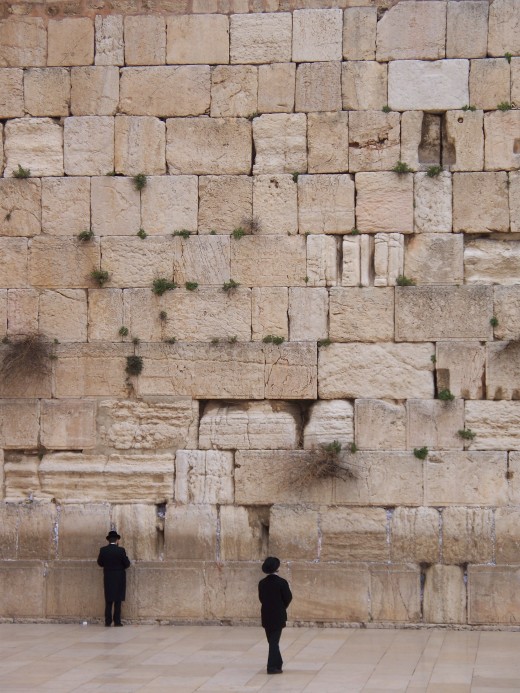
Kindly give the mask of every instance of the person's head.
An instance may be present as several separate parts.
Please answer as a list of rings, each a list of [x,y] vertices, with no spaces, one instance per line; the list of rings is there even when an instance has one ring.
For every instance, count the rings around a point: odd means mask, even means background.
[[[267,557],[263,563],[262,567],[262,571],[267,574],[273,574],[277,572],[280,566],[280,560],[276,557]]]
[[[121,538],[121,536],[114,530],[110,530],[107,536],[106,535],[106,540],[110,543],[117,543]]]

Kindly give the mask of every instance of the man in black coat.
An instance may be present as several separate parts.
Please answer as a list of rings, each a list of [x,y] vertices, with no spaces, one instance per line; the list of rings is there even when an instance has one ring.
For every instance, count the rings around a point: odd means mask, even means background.
[[[105,610],[105,626],[110,627],[113,619],[115,626],[120,627],[123,625],[121,621],[121,602],[125,600],[126,592],[126,569],[130,566],[130,562],[127,556],[124,548],[117,546],[121,537],[115,530],[111,530],[106,538],[109,543],[108,546],[101,547],[97,561],[98,565],[103,568],[104,578]]]
[[[286,609],[292,600],[292,594],[287,581],[276,574],[280,566],[280,560],[275,557],[267,557],[262,566],[262,571],[268,575],[260,581],[258,587],[259,599],[261,603],[261,621],[264,628],[269,646],[267,669],[268,674],[281,674],[283,663],[279,647],[282,630],[286,625],[287,615]]]

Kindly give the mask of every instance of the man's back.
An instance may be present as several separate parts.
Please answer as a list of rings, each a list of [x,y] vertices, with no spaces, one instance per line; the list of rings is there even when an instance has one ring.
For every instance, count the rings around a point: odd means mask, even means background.
[[[284,627],[287,620],[287,614],[286,609],[292,599],[292,595],[287,581],[276,574],[271,574],[261,580],[258,585],[259,599],[262,605],[261,610],[262,626],[267,629],[274,630]]]

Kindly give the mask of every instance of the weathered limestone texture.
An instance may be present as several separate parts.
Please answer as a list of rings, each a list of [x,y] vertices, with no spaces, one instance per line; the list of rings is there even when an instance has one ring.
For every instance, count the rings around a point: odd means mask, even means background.
[[[413,233],[413,176],[409,174],[401,175],[390,172],[382,172],[380,173],[357,173],[355,178],[356,186],[356,212],[357,228],[362,232],[373,233],[386,232]]]
[[[351,171],[382,171],[390,169],[400,157],[399,135],[400,122],[399,113],[384,113],[380,111],[370,110],[372,111],[360,111],[351,113],[349,119],[349,159]]]
[[[443,140],[443,163],[447,165],[451,171],[477,171],[483,168],[484,146],[484,132],[483,128],[484,116],[483,111],[469,112],[455,110],[447,113],[444,123]]]
[[[342,75],[343,109],[362,110],[382,108],[387,102],[387,66],[373,61],[351,61],[342,64]]]
[[[333,287],[330,291],[330,339],[334,342],[376,342],[391,341],[394,336],[394,290],[386,288],[353,288]]]
[[[487,172],[483,173],[458,173],[453,175],[453,230],[457,232],[474,233],[507,232],[509,227],[508,186],[507,173],[503,172],[492,173]]]
[[[307,118],[308,160],[308,173],[330,173],[348,170],[348,157],[349,153],[348,140],[348,112],[339,111],[335,113],[310,113]]]
[[[426,622],[460,623],[466,621],[466,590],[464,582],[464,571],[460,566],[440,565],[434,565],[429,568],[426,574],[424,601],[424,615]]]
[[[291,341],[313,341],[327,338],[328,330],[328,318],[329,298],[327,288],[290,287],[289,292],[289,337]]]
[[[1,90],[0,103],[0,116],[3,118],[17,118],[24,116],[24,89],[23,85],[24,71],[20,69],[0,69],[0,86]]]
[[[91,178],[92,210],[92,217],[91,228],[97,236],[113,235],[125,235],[136,234],[140,227],[139,194],[129,178],[106,176]]]
[[[359,60],[374,60],[375,56],[375,48],[377,17],[377,11],[375,7],[351,7],[344,10],[343,43],[343,58],[350,61]]]
[[[5,174],[12,177],[19,166],[29,170],[32,176],[62,176],[64,155],[63,146],[63,129],[49,118],[25,118],[23,119],[14,119],[7,122],[4,129],[5,145]]]
[[[95,20],[95,65],[116,65],[120,66],[124,65],[123,17],[119,15],[96,15]]]
[[[74,116],[91,115],[114,115],[117,110],[119,99],[119,69],[115,66],[109,67],[79,67],[71,69],[71,111]]]
[[[457,2],[450,0],[447,6],[447,17],[446,58],[482,58],[487,56],[487,42],[489,5],[487,1],[477,0],[464,0]]]
[[[89,229],[91,225],[91,212],[90,208],[91,190],[91,179],[87,177],[66,177],[62,178],[50,177],[42,179],[41,204],[41,223],[42,231],[46,234],[61,236],[77,235],[82,232]],[[26,236],[28,231],[35,222],[39,213],[35,211],[35,218],[25,222]],[[21,188],[31,183],[29,182],[16,181]],[[13,212],[11,219],[17,215]],[[69,204],[72,198],[74,205]],[[20,196],[17,203],[20,204]]]
[[[406,448],[406,418],[404,405],[383,400],[375,399],[356,399],[355,406],[355,441],[358,448],[362,450],[402,450]]]
[[[0,236],[11,236],[30,237],[40,234],[42,226],[41,195],[41,184],[39,179],[21,180],[8,178],[10,179],[0,179]]]
[[[404,269],[404,235],[395,233],[384,233],[374,235],[374,287],[395,286],[399,277],[403,275]]]
[[[70,175],[80,175],[85,176],[106,175],[114,170],[114,118],[106,116],[101,117],[89,116],[66,118],[63,132],[64,144],[64,158],[65,174]]]
[[[48,25],[48,42],[47,65],[52,66],[89,65],[94,62],[94,24],[89,18],[66,18],[55,20],[50,19]]]
[[[225,15],[213,14],[203,14],[201,15],[189,15],[169,16],[166,20],[167,41],[166,46],[166,62],[170,64],[224,64],[229,62],[229,20]]]
[[[464,428],[464,401],[459,399],[448,402],[432,400],[409,399],[407,403],[407,430],[408,434],[407,445],[409,449],[419,448],[425,446],[434,450],[460,450],[463,446],[463,442],[457,432]]]
[[[197,178],[193,176],[148,176],[145,188],[141,191],[140,226],[148,235],[166,235],[180,229],[192,232],[197,229]]]
[[[436,60],[445,57],[446,12],[446,5],[436,0],[426,0],[426,2],[414,2],[399,3],[394,7],[390,8],[379,21],[377,27],[377,61],[408,59]]]
[[[464,244],[462,235],[427,233],[410,236],[404,254],[404,275],[409,278],[413,278],[417,285],[426,284],[454,284],[459,285],[463,283],[464,271]]]
[[[233,66],[219,66],[213,69],[211,76],[211,109],[210,113],[212,117],[244,117],[257,112],[258,72],[256,66]]]
[[[481,450],[520,450],[520,441],[518,433],[518,418],[520,414],[520,403],[504,401],[472,401],[466,403],[465,414],[466,427],[470,429],[476,434],[471,444],[472,449]]]
[[[297,66],[296,77],[295,111],[312,112],[323,110],[333,112],[341,109],[341,64],[336,62],[303,63]]]
[[[417,173],[414,177],[414,229],[416,233],[450,233],[452,229],[452,176],[447,172],[443,172],[435,177],[431,177],[424,173]]]
[[[287,174],[277,175],[266,175],[256,176],[253,185],[253,213],[252,218],[258,221],[259,228],[255,233],[278,234],[287,234],[292,235],[298,233],[298,190],[291,176]],[[238,223],[238,228],[248,227],[248,217],[244,216]]]
[[[267,13],[265,14],[235,14],[230,17],[230,62],[239,64],[252,63],[283,63],[291,60],[292,18],[291,13]]]
[[[489,17],[488,52],[491,56],[502,56],[508,51],[515,55],[520,54],[520,40],[519,36],[520,24],[520,18],[518,15],[518,9],[514,0],[498,0],[490,6]]]
[[[464,269],[466,282],[470,284],[495,284],[512,285],[517,284],[520,270],[520,247],[517,241],[498,241],[490,239],[480,239],[466,243],[464,254]]]
[[[323,445],[328,445],[332,441],[337,441],[344,447],[353,442],[354,431],[353,426],[353,406],[345,400],[331,400],[329,401],[317,401],[311,407],[308,420],[303,433],[303,443],[304,449],[315,449]]]
[[[115,169],[117,173],[128,175],[136,175],[142,173],[150,175],[162,174],[166,172],[165,153],[166,129],[164,123],[156,117],[142,117],[120,116],[115,119]]]
[[[294,10],[293,17],[292,60],[296,62],[319,61],[339,61],[342,57],[342,13],[340,9],[322,10],[314,9],[306,10]]]
[[[299,229],[300,233],[328,233],[339,234],[348,232],[355,226],[354,206],[354,182],[351,176],[347,174],[337,174],[333,175],[303,175],[298,178],[298,189]]]
[[[301,173],[307,171],[306,118],[305,114],[281,114],[263,115],[253,120],[253,136],[256,154],[253,170],[253,174],[268,173]]]
[[[199,176],[199,182],[198,219],[199,233],[230,233],[234,228],[239,228],[244,221],[252,217],[252,180],[247,176],[235,176],[217,175],[215,176]],[[178,223],[179,228],[190,228],[185,224]],[[146,189],[143,193],[143,205],[147,191]],[[172,202],[164,210],[165,214]]]
[[[470,70],[470,81],[469,83],[471,104],[480,109],[487,111],[495,109],[499,103],[508,102],[511,100],[511,84],[510,65],[505,58],[497,58],[491,59],[489,58],[484,60],[472,60]]]
[[[125,65],[160,65],[166,63],[166,25],[165,18],[161,16],[127,16],[124,20]]]
[[[46,66],[47,50],[47,35],[44,20],[38,17],[13,17],[0,23],[0,67],[42,67]]]
[[[484,120],[486,145],[485,154],[485,170],[511,170],[520,168],[520,146],[519,142],[520,114],[517,110],[506,112],[495,112],[487,113]]]
[[[484,391],[484,371],[486,356],[486,347],[477,341],[441,341],[437,343],[436,364],[437,383],[439,389],[447,389],[456,397],[461,397],[465,399],[482,399]]]
[[[412,60],[396,60],[389,63],[388,84],[388,105],[394,110],[402,111],[409,110],[438,111],[461,108],[468,104],[469,98],[468,80],[469,70],[469,61],[457,59],[451,60],[426,61]],[[422,3],[416,3],[420,9]]]

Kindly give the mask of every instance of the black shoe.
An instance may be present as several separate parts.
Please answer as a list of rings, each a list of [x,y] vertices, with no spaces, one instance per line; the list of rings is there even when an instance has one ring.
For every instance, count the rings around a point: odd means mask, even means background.
[[[277,669],[269,670],[268,668],[267,673],[268,674],[270,675],[275,674],[282,674],[283,672],[283,670],[281,669]]]
[[[105,623],[105,627],[111,627],[111,623]]]
[[[117,627],[123,627],[124,624],[122,623],[115,623],[114,626]]]

